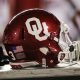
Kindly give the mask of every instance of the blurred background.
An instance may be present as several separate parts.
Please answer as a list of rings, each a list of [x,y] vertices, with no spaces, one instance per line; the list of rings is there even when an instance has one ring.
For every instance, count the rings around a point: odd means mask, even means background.
[[[2,38],[4,30],[6,26],[13,16],[22,11],[27,9],[36,8],[40,8],[48,11],[52,13],[62,22],[66,23],[69,27],[69,32],[71,40],[78,40],[80,37],[79,33],[80,35],[80,0],[0,0],[0,43],[2,40]]]

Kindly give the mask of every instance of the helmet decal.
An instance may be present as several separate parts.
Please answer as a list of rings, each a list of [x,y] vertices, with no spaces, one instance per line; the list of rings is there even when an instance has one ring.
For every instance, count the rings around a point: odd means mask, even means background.
[[[47,39],[50,34],[49,33],[47,28],[48,28],[46,24],[46,22],[42,22],[42,24],[41,26],[41,23],[39,19],[35,17],[33,17],[28,19],[27,18],[26,25],[27,29],[29,34],[34,35],[37,40],[42,41]],[[43,32],[45,35],[41,37],[39,35],[42,31],[42,26],[43,25],[44,31]],[[37,23],[35,25],[32,25],[33,31],[31,28],[30,22],[31,22],[34,21]],[[36,25],[37,24],[37,27]],[[37,28],[38,28],[38,29],[37,30]]]

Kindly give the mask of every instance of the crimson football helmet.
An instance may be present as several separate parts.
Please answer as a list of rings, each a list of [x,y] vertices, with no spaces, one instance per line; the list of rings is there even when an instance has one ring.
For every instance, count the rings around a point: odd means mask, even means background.
[[[61,28],[61,26],[63,26],[57,18],[52,14],[43,10],[35,9],[31,9],[33,10],[27,10],[20,13],[13,17],[12,19],[7,26],[4,32],[3,41],[4,44],[7,52],[11,60],[10,59],[10,63],[13,69],[14,68],[21,68],[26,67],[29,62],[31,62],[31,64],[37,63],[38,64],[42,66],[43,67],[52,67],[56,66],[57,63],[58,65],[58,55],[61,50],[62,47],[59,44],[60,33],[62,30],[60,29],[64,29],[64,31],[63,32],[67,30],[65,28]],[[64,49],[64,46],[63,47]]]

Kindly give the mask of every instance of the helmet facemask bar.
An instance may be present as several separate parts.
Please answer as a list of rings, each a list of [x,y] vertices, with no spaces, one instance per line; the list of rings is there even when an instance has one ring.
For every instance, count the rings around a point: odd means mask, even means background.
[[[69,36],[69,28],[66,24],[62,23],[61,23],[60,27],[61,29],[60,34],[59,43],[58,43],[62,51],[59,52],[58,57],[58,61],[61,62],[72,62],[74,57],[73,56],[75,52],[74,50],[72,51],[69,50],[71,45],[72,45],[72,42]],[[63,58],[63,59],[62,60],[62,58]]]

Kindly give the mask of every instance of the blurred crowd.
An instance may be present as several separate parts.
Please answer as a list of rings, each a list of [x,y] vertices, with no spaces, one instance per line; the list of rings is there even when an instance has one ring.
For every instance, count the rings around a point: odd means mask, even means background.
[[[69,32],[71,40],[78,40],[80,37],[79,33],[80,35],[80,0],[0,0],[0,40],[2,40],[3,33],[5,28],[7,24],[13,16],[22,11],[27,9],[36,8],[40,8],[48,11],[52,13],[62,22],[66,23],[69,27]]]

